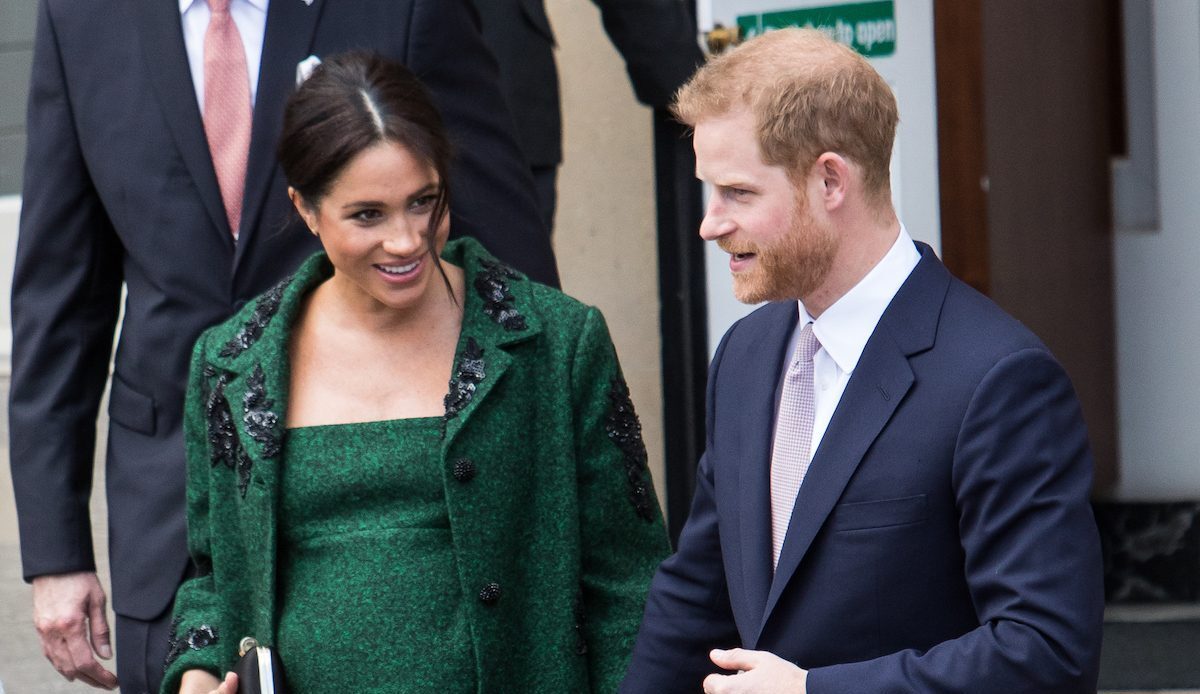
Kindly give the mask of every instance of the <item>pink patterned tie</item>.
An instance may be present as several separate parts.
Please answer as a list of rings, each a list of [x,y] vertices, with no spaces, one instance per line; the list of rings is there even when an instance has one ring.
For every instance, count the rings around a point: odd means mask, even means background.
[[[245,51],[238,31],[229,10],[230,0],[208,0],[211,14],[204,41],[204,104],[203,121],[211,155],[227,217],[234,237],[238,235],[250,140],[252,111]]]
[[[811,443],[815,412],[813,384],[814,376],[813,358],[821,345],[814,334],[811,321],[803,327],[792,361],[785,376],[776,423],[770,475],[773,551],[773,566],[777,566],[795,502],[811,459]]]

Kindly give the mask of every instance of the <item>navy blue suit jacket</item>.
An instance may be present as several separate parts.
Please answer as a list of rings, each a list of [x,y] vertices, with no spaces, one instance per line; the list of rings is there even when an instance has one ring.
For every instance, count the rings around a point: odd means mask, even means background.
[[[737,646],[770,651],[809,670],[808,689],[814,694],[834,692],[1095,692],[1103,607],[1099,542],[1089,502],[1092,462],[1076,396],[1062,368],[1037,338],[984,297],[952,277],[926,245],[920,261],[887,309],[867,344],[813,459],[799,494],[776,572],[771,571],[769,472],[776,385],[797,314],[794,302],[767,305],[731,327],[710,365],[707,438],[692,509],[675,554],[662,564],[654,580],[623,692],[698,692],[711,666],[706,651]]]
[[[189,354],[200,331],[224,319],[295,269],[319,245],[294,213],[274,154],[286,99],[295,87],[297,64],[310,55],[325,56],[351,49],[371,49],[405,64],[425,82],[445,121],[458,157],[451,172],[452,234],[476,236],[491,252],[542,282],[558,282],[548,232],[542,226],[527,164],[520,153],[500,89],[496,63],[484,44],[473,8],[463,0],[272,0],[267,13],[239,240],[234,244],[220,197],[187,60],[178,3],[171,0],[41,0],[33,55],[24,195],[12,295],[14,337],[9,415],[11,455],[25,577],[94,569],[89,510],[98,405],[108,377],[118,311],[125,309],[112,377],[107,463],[108,508],[113,607],[122,616],[151,620],[169,605],[187,565],[181,418]]]

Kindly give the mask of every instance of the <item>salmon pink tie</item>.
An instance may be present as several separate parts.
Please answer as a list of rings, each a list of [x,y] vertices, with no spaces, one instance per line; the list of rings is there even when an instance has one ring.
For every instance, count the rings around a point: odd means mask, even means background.
[[[773,567],[777,566],[797,495],[811,461],[811,444],[815,415],[813,358],[821,346],[813,332],[811,321],[801,331],[793,359],[785,376],[776,422],[770,474],[773,551]]]
[[[245,50],[239,33],[230,13],[230,0],[207,0],[211,13],[204,40],[204,103],[203,122],[211,155],[230,229],[237,239],[243,202],[243,193],[250,142],[252,110]]]

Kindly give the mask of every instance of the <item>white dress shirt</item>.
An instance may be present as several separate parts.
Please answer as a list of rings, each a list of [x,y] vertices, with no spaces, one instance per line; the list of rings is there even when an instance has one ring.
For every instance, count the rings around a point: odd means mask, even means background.
[[[888,252],[862,280],[833,304],[815,321],[802,304],[798,302],[799,320],[791,337],[786,357],[783,361],[779,379],[781,384],[795,350],[800,332],[807,323],[813,323],[813,332],[822,346],[814,356],[814,421],[810,451],[815,454],[863,351],[881,316],[920,259],[920,254],[902,223],[897,238]]]
[[[231,0],[230,12],[243,43],[248,71],[251,105],[255,103],[257,87],[269,0]],[[210,16],[210,11],[207,0],[179,0],[184,41],[198,104],[202,114],[204,106],[204,39]]]

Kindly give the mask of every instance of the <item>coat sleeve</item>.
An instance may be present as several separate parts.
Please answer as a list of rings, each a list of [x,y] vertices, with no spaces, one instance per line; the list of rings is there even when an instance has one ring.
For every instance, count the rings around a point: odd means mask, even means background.
[[[675,553],[662,564],[653,579],[629,669],[620,689],[623,694],[643,694],[693,693],[701,690],[704,676],[717,670],[707,656],[712,648],[728,648],[740,645],[740,639],[733,616],[721,548],[714,479],[715,462],[706,452],[699,464],[692,504]],[[706,413],[707,449],[711,451],[715,408],[714,397],[716,377],[728,338],[728,332],[718,348],[709,371]]]
[[[682,0],[592,0],[601,9],[601,19],[606,32],[626,63],[627,70],[639,102],[654,108],[663,108],[669,105],[677,89],[689,79],[704,59],[699,47],[696,24]]]
[[[1077,399],[1065,372],[1045,349],[1030,348],[1001,359],[979,383],[962,421],[953,467],[953,481],[966,560],[964,568],[980,626],[923,652],[907,650],[863,662],[818,668],[809,672],[808,687],[812,694],[839,692],[1046,692],[1079,693],[1096,691],[1103,609],[1102,569],[1098,536],[1089,501],[1093,466]]]
[[[211,468],[207,432],[204,363],[204,344],[209,333],[205,332],[198,341],[193,351],[185,403],[184,427],[188,472],[187,495],[188,546],[196,574],[181,585],[176,594],[171,636],[161,694],[174,694],[178,691],[181,677],[186,670],[203,669],[219,677],[232,666],[236,653],[238,632],[231,623],[231,615],[215,584],[211,536],[213,523],[211,514],[210,495]]]
[[[122,249],[89,174],[76,129],[62,56],[49,2],[40,2],[37,21],[27,114],[28,129],[21,217],[12,288],[13,353],[9,411],[11,469],[19,520],[24,578],[28,580],[40,575],[95,570],[89,508],[95,445],[97,411],[106,380],[120,298]]]
[[[647,587],[656,566],[670,550],[660,510],[648,470],[641,430],[602,315],[594,308],[589,310],[574,353],[571,381],[575,432],[581,542],[581,590],[578,620],[583,634],[577,648],[586,649],[592,691],[613,693],[625,671],[642,612]]]
[[[560,283],[548,231],[544,226],[538,212],[532,174],[516,142],[513,121],[500,89],[497,63],[483,42],[477,16],[467,0],[416,0],[410,25],[410,53],[404,61],[429,89],[451,135],[456,157],[451,173],[452,235],[476,237],[491,253],[538,281],[557,288]]]

